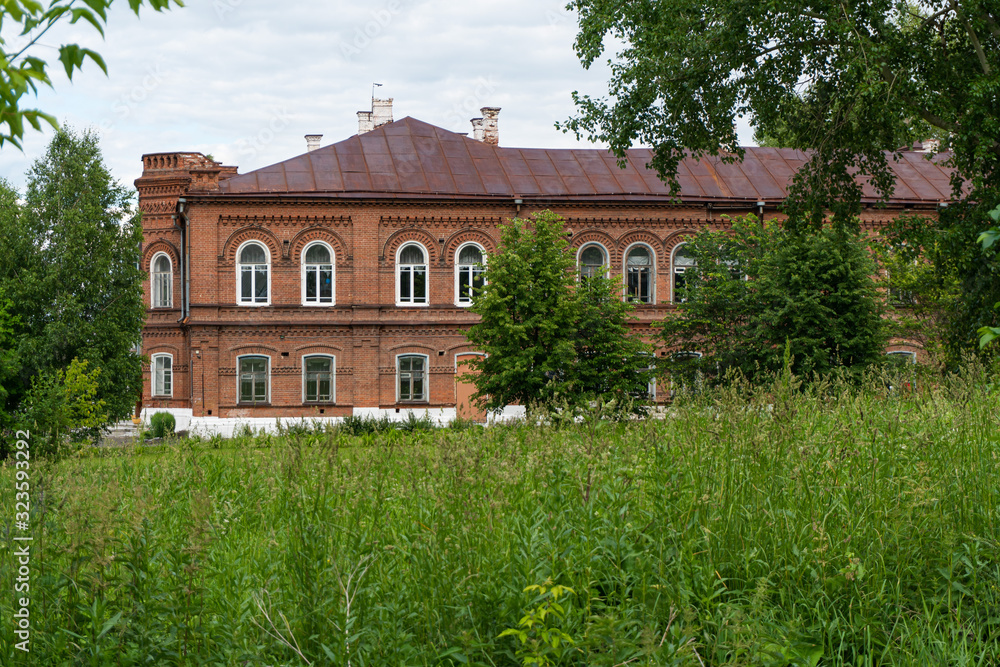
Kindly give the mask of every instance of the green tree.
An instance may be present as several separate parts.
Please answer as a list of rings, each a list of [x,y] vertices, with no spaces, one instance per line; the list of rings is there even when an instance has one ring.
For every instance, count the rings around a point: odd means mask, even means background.
[[[649,368],[654,364],[653,349],[628,329],[633,306],[623,300],[622,283],[618,280],[598,276],[583,280],[576,291],[577,310],[575,347],[576,353],[572,374],[574,392],[579,402],[601,400],[607,403],[614,402],[612,412],[620,415],[632,410],[639,409],[645,404],[652,374]]]
[[[48,69],[49,63],[38,53],[50,47],[41,40],[58,23],[86,21],[103,37],[108,13],[114,0],[52,0],[46,5],[36,0],[7,0],[0,4],[0,149],[6,141],[20,149],[25,123],[40,131],[42,121],[56,127],[56,118],[38,109],[26,109],[21,106],[22,100],[29,92],[37,94],[39,85],[53,87]],[[70,80],[76,70],[81,70],[86,59],[90,59],[107,74],[107,66],[99,53],[76,44],[63,44],[58,49],[58,58]],[[141,7],[146,4],[158,12],[167,9],[173,4],[183,6],[182,0],[128,0],[131,10],[138,15]]]
[[[17,206],[16,214],[0,215],[0,292],[12,303],[19,375],[7,383],[8,405],[27,407],[24,401],[36,376],[47,376],[69,368],[74,359],[88,363],[98,382],[95,400],[105,401],[107,420],[120,420],[130,415],[141,386],[141,361],[137,351],[145,315],[139,257],[142,234],[131,191],[115,181],[104,166],[96,134],[58,130],[44,156],[35,162],[28,174],[28,187],[23,205]]]
[[[649,365],[648,348],[627,333],[628,306],[622,302],[620,286],[605,278],[589,278],[581,288],[576,281],[574,256],[568,251],[562,219],[551,211],[542,211],[529,220],[515,219],[501,228],[501,244],[498,252],[489,258],[485,273],[486,283],[470,309],[482,318],[468,331],[468,339],[487,355],[473,361],[476,397],[487,410],[501,410],[505,405],[550,403],[557,398],[575,407],[595,398],[615,399],[618,407],[628,404],[627,398],[645,390],[649,379],[645,371]]]
[[[4,439],[4,443],[0,443],[0,459],[5,458],[7,451],[5,443],[10,440],[4,434],[12,428],[14,421],[14,410],[12,405],[8,405],[9,394],[6,388],[17,375],[19,368],[16,352],[16,340],[14,335],[16,322],[10,314],[13,304],[8,300],[0,299],[0,438]]]
[[[748,118],[760,137],[779,137],[797,148],[814,150],[811,160],[796,174],[789,209],[793,224],[812,223],[818,230],[829,211],[840,224],[849,224],[860,208],[861,187],[855,173],[865,176],[884,196],[891,193],[893,182],[889,155],[935,131],[948,137],[953,164],[975,192],[997,186],[1000,151],[1000,4],[995,0],[937,0],[915,3],[905,0],[860,0],[823,4],[713,0],[622,2],[615,0],[572,0],[569,6],[579,12],[580,27],[574,48],[586,68],[603,55],[609,37],[624,45],[612,61],[611,101],[573,94],[580,114],[559,127],[607,143],[619,157],[636,142],[654,147],[653,167],[677,188],[676,168],[684,153],[721,155],[732,162],[742,157],[735,128],[738,117]]]
[[[482,319],[468,331],[468,339],[487,355],[473,361],[478,400],[489,410],[499,410],[510,404],[527,404],[551,400],[575,357],[576,315],[573,296],[573,258],[566,250],[567,244],[561,219],[550,211],[532,215],[531,220],[515,219],[501,228],[501,245],[497,253],[489,257],[485,273],[486,284],[469,309]]]
[[[772,223],[761,223],[753,216],[734,220],[732,231],[704,231],[689,240],[689,252],[698,263],[685,274],[686,281],[676,313],[662,322],[661,337],[665,346],[683,352],[701,352],[700,360],[683,353],[668,360],[666,366],[673,374],[688,375],[696,372],[711,377],[720,377],[735,368],[751,379],[760,371],[775,372],[783,368],[785,349],[793,355],[794,373],[825,373],[842,366],[856,373],[881,359],[885,343],[885,329],[875,279],[876,268],[865,245],[854,235],[842,229],[825,228],[817,233],[785,230]]]
[[[67,452],[71,444],[80,442],[87,437],[93,437],[98,429],[108,421],[104,400],[97,398],[98,392],[100,369],[96,368],[88,371],[88,362],[74,358],[67,368],[46,369],[33,378],[31,387],[24,401],[25,421],[31,431],[39,437],[39,445],[35,454],[58,458]]]

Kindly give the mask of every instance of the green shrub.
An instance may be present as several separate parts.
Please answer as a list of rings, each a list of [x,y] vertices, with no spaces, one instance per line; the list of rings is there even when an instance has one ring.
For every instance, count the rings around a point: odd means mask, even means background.
[[[162,438],[169,434],[173,434],[175,429],[176,423],[175,417],[171,413],[163,412],[157,412],[150,417],[150,430],[153,438]]]
[[[340,431],[352,436],[359,436],[376,433],[383,433],[394,429],[395,425],[386,414],[377,418],[370,416],[361,417],[353,415],[348,415],[339,426]]]
[[[409,412],[406,419],[398,423],[397,428],[402,431],[406,432],[429,431],[436,429],[436,424],[427,412],[419,418],[413,412]]]

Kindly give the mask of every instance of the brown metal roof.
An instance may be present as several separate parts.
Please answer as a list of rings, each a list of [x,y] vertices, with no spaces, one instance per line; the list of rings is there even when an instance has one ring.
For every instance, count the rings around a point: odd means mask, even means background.
[[[653,158],[650,149],[630,149],[624,170],[609,151],[597,149],[529,149],[492,146],[412,118],[408,117],[381,128],[221,182],[221,194],[283,194],[337,197],[411,198],[416,197],[506,198],[635,201],[670,200],[669,189],[646,164]],[[728,165],[716,157],[682,159],[677,175],[681,187],[680,198],[685,201],[774,202],[784,199],[792,176],[809,159],[806,153],[791,149],[747,147],[743,162]],[[892,200],[898,203],[928,204],[952,200],[949,169],[941,165],[944,155],[929,161],[923,153],[906,152],[898,162],[890,162],[898,180]],[[876,201],[875,192],[865,183],[865,200]]]

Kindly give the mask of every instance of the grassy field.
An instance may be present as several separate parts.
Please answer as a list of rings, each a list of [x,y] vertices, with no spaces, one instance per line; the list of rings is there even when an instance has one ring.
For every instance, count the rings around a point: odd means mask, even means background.
[[[619,425],[592,419],[572,427],[526,425],[357,436],[334,432],[184,443],[153,449],[100,450],[50,466],[32,462],[31,654],[14,650],[14,467],[0,473],[0,504],[6,511],[0,563],[0,654],[3,664],[72,665],[990,665],[1000,665],[1000,462],[998,458],[998,398],[980,370],[908,393],[825,385],[798,392],[788,378],[758,389],[730,389],[681,400],[666,418]]]

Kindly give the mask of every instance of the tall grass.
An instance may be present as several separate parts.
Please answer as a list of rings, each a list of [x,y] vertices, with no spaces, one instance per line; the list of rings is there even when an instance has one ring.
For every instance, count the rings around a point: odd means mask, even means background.
[[[906,386],[897,379],[871,378],[863,390],[823,381],[806,388],[789,375],[759,388],[739,384],[680,398],[664,419],[618,424],[593,418],[571,427],[513,425],[486,429],[288,433],[284,437],[244,435],[226,443],[191,443],[155,450],[100,451],[55,465],[33,467],[32,654],[14,652],[12,593],[0,596],[2,664],[74,665],[512,665],[525,663],[579,665],[1000,665],[1000,470],[998,466],[998,400],[983,369],[974,368],[935,386]],[[13,592],[15,571],[9,522],[3,536],[0,585]],[[0,474],[1,506],[13,508],[13,469]],[[547,613],[560,586],[562,614]],[[523,639],[501,632],[525,627]]]

